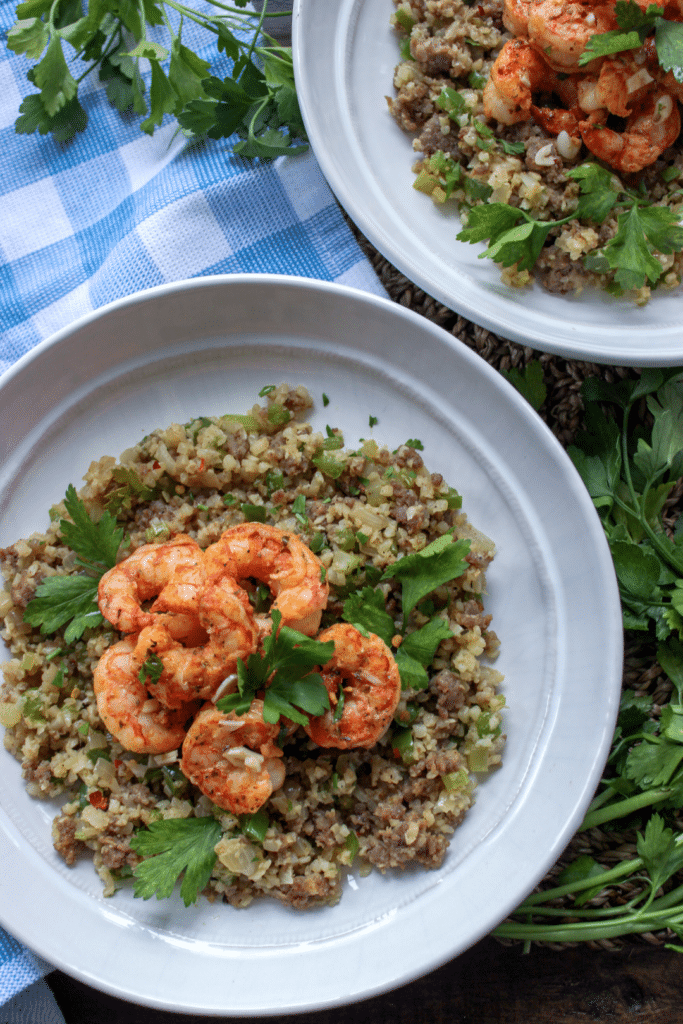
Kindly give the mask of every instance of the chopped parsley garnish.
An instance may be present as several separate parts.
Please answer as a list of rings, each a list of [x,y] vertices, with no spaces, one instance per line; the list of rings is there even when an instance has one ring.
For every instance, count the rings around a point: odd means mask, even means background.
[[[256,505],[248,503],[242,503],[240,507],[243,514],[248,522],[255,522],[266,523],[268,516],[268,509],[266,506]]]
[[[281,715],[301,725],[307,725],[309,715],[318,716],[329,710],[329,697],[321,676],[311,670],[327,663],[334,652],[334,643],[316,641],[286,626],[281,626],[281,613],[275,610],[272,615],[273,626],[271,634],[263,641],[263,653],[250,654],[246,663],[240,659],[237,666],[238,691],[216,701],[216,707],[221,711],[242,715],[246,713],[257,693],[265,689],[263,715],[265,722],[276,725]]]
[[[375,426],[378,422],[378,418],[376,416],[370,415],[369,418],[369,425],[371,428]]]
[[[186,907],[195,902],[199,894],[207,885],[216,860],[214,849],[221,836],[222,830],[219,822],[211,816],[198,818],[166,819],[150,823],[147,830],[138,830],[130,841],[131,848],[144,859],[134,869],[135,882],[134,895],[146,900],[155,895],[159,899],[170,897],[177,881],[183,874],[180,892]]]
[[[305,511],[305,496],[302,494],[298,494],[292,505],[292,512],[300,525],[306,527],[309,521]]]
[[[164,666],[162,661],[157,654],[148,652],[147,658],[141,667],[138,676],[140,682],[144,685],[151,684],[153,685],[158,682],[163,672]]]
[[[124,531],[116,525],[115,520],[107,510],[96,523],[90,516],[72,484],[68,486],[64,502],[67,513],[72,520],[60,519],[60,530],[64,541],[77,555],[76,563],[86,571],[82,574],[49,576],[36,587],[36,593],[25,609],[24,620],[33,626],[40,626],[41,633],[50,635],[66,625],[64,639],[67,644],[73,643],[82,636],[86,628],[100,625],[103,620],[97,604],[98,583],[104,572],[115,565],[117,553],[124,537]]]

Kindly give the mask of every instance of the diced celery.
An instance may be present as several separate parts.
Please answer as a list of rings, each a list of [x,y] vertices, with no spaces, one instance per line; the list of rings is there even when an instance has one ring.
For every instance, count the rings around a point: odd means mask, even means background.
[[[445,787],[449,792],[464,788],[470,780],[467,772],[464,768],[441,777]]]
[[[488,757],[489,753],[487,748],[483,747],[475,747],[469,754],[468,759],[469,767],[472,772],[488,772]]]
[[[355,832],[351,831],[345,840],[345,847],[350,853],[352,863],[355,858],[360,848],[360,844],[357,836]]]
[[[400,757],[404,764],[410,764],[415,760],[413,735],[410,728],[396,730],[392,739],[392,746],[395,756]]]

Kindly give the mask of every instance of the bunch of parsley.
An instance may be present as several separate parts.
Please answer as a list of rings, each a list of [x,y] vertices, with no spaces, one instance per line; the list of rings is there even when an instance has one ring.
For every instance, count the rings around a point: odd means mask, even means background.
[[[140,128],[150,136],[166,115],[174,116],[188,137],[226,138],[237,132],[240,137],[233,150],[244,157],[269,159],[282,154],[294,154],[306,150],[306,134],[296,96],[291,49],[283,47],[262,31],[267,17],[267,0],[259,14],[246,9],[247,0],[226,3],[210,0],[217,13],[210,15],[175,0],[90,0],[85,11],[82,0],[26,0],[16,8],[17,20],[7,35],[7,47],[35,62],[26,75],[39,91],[24,98],[14,129],[19,133],[50,133],[59,141],[67,141],[87,126],[87,115],[77,96],[80,82],[96,70],[111,103],[121,112],[132,112],[142,118]],[[182,42],[184,20],[193,21],[215,37],[217,49],[231,61],[231,70],[224,80],[210,73],[210,64]],[[147,65],[152,71],[148,90],[142,74]],[[79,59],[86,66],[78,73]]]
[[[607,869],[591,856],[579,855],[565,867],[553,886],[532,894],[494,933],[501,937],[533,941],[573,942],[599,940],[668,929],[683,940],[683,838],[680,815],[683,804],[683,517],[666,516],[668,504],[678,502],[678,485],[683,473],[683,369],[646,369],[638,377],[611,384],[595,378],[584,381],[585,428],[568,451],[599,512],[612,554],[628,638],[647,656],[654,647],[658,663],[671,685],[670,701],[657,707],[650,695],[625,688],[609,758],[601,783],[581,826],[582,830],[599,827],[620,837],[625,830],[636,830],[636,854]],[[614,890],[628,882],[627,899],[608,900]],[[683,952],[683,944],[671,943],[670,948]]]

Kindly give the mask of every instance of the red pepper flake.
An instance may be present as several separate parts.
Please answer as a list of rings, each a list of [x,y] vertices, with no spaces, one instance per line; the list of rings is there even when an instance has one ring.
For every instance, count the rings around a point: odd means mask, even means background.
[[[199,474],[200,473],[204,472],[205,468],[205,460],[202,456],[198,469]]]
[[[123,762],[119,759],[115,759],[114,762],[114,766],[117,771],[123,766]]]
[[[89,795],[88,799],[92,806],[103,811],[108,809],[108,800],[101,791],[95,791]]]
[[[153,463],[153,469],[157,470],[161,468],[161,463],[155,460]]]

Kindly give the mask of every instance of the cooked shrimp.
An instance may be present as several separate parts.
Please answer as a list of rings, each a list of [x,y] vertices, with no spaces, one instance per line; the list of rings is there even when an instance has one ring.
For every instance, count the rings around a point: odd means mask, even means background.
[[[583,112],[590,113],[605,108],[610,113],[623,118],[629,117],[634,107],[652,90],[658,75],[657,55],[649,59],[644,48],[638,51],[620,54],[604,59],[597,75],[586,75],[577,82],[577,104]]]
[[[618,171],[625,173],[634,173],[654,163],[663,151],[675,142],[681,130],[681,118],[676,100],[660,89],[650,93],[635,107],[626,121],[625,130],[620,133],[592,119],[579,122],[581,137],[590,151]]]
[[[505,43],[491,69],[490,76],[484,89],[483,102],[485,115],[507,125],[529,120],[533,117],[552,131],[556,122],[558,131],[575,129],[575,122],[553,120],[554,111],[536,106],[533,101],[534,93],[555,93],[569,105],[574,101],[575,87],[571,79],[562,80],[547,64],[527,39],[513,39]],[[562,116],[569,111],[561,111]]]
[[[245,523],[226,530],[218,541],[205,550],[207,573],[227,573],[236,580],[254,578],[267,585],[275,599],[271,610],[278,610],[282,616],[282,623],[310,636],[314,635],[319,627],[322,611],[326,607],[330,586],[322,581],[322,563],[295,533],[259,523]],[[266,620],[261,618],[262,628],[267,629]]]
[[[579,69],[579,59],[592,35],[617,28],[614,6],[613,2],[595,3],[584,0],[530,0],[527,29],[528,37],[549,65],[557,71],[568,73]],[[587,67],[595,66],[592,61]]]
[[[246,660],[257,648],[259,631],[247,594],[233,578],[224,573],[210,581],[201,589],[198,616],[201,637],[194,633],[184,640],[174,637],[162,619],[139,632],[135,648],[135,660],[139,669],[151,655],[158,657],[163,665],[159,679],[147,682],[149,691],[167,708],[178,708],[189,701],[199,698],[209,700],[221,683],[236,672],[238,659]]]
[[[376,743],[391,722],[400,697],[401,683],[398,667],[390,650],[380,638],[372,633],[366,638],[354,627],[345,623],[338,623],[319,633],[318,640],[322,642],[333,640],[335,647],[331,660],[322,668],[322,677],[330,698],[331,710],[318,717],[311,718],[305,729],[310,738],[319,746],[345,749],[357,747],[370,748]],[[343,695],[342,715],[334,719]]]
[[[263,722],[263,701],[254,700],[248,712],[243,716],[222,713],[212,704],[205,705],[194,720],[183,743],[180,765],[184,775],[218,806],[235,814],[254,813],[265,803],[274,791],[284,785],[285,773],[281,749],[273,742],[278,734],[278,726]]]
[[[143,545],[103,575],[98,586],[98,603],[102,615],[119,630],[124,633],[136,632],[153,623],[158,612],[191,611],[196,603],[196,587],[203,578],[203,553],[196,541],[185,535],[177,535],[168,543]],[[162,593],[167,587],[171,601],[160,601],[149,611],[143,610],[142,603]],[[183,609],[178,608],[178,600],[184,579],[185,584]],[[178,626],[180,633],[189,627],[189,620],[183,620]]]
[[[172,711],[160,706],[158,700],[151,698],[145,686],[138,678],[138,670],[134,656],[134,641],[128,637],[106,649],[94,670],[94,690],[99,714],[107,730],[116,737],[125,749],[135,753],[165,753],[180,747],[186,734],[186,723],[197,708],[199,704],[189,704]]]
[[[529,0],[504,0],[503,13],[503,22],[507,30],[513,35],[519,37],[527,36],[529,9]]]

